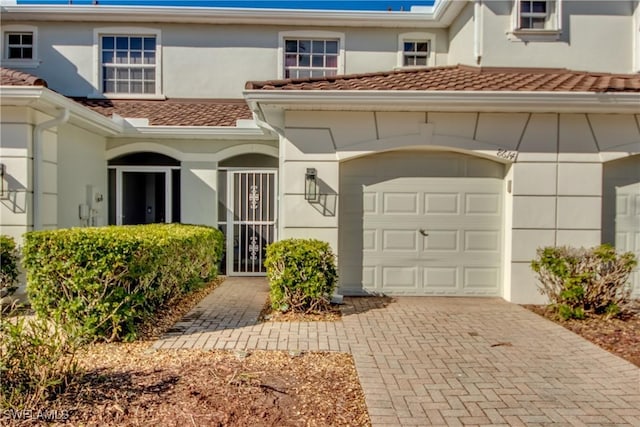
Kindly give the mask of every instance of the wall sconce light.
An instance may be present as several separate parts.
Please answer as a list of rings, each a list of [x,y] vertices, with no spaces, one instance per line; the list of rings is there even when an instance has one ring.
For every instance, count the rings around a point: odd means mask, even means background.
[[[313,201],[317,200],[318,196],[317,171],[315,168],[307,168],[305,175],[305,200],[309,201]]]

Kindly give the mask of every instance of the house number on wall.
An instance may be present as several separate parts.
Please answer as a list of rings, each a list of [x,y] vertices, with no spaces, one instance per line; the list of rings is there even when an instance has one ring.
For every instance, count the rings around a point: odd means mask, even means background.
[[[515,161],[517,157],[517,151],[511,151],[503,149],[498,149],[496,156],[506,160]]]

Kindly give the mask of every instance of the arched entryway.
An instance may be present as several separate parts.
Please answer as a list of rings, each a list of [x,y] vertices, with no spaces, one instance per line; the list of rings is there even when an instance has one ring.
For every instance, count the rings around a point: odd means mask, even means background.
[[[225,234],[227,241],[227,249],[223,263],[226,274],[251,276],[266,274],[264,263],[267,245],[277,239],[277,231],[276,224],[278,211],[277,202],[277,178],[278,158],[258,153],[250,153],[235,156],[222,160],[218,164],[218,226]]]
[[[341,289],[343,293],[383,293],[393,295],[484,295],[497,296],[501,294],[503,230],[503,202],[505,166],[494,161],[452,152],[398,151],[372,155],[344,162],[340,165],[339,258]]]
[[[150,152],[138,152],[119,156],[108,161],[109,185],[109,224],[118,225],[125,225],[180,222],[180,162],[173,158],[162,154]]]

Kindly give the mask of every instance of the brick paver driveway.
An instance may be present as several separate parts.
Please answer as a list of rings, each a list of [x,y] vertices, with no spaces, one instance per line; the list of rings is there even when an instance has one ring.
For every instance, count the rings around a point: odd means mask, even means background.
[[[342,321],[330,323],[256,323],[257,316],[267,296],[267,286],[263,279],[233,279],[228,280],[195,308],[173,331],[155,344],[156,348],[194,348],[320,350],[348,351],[353,354],[371,418],[374,426],[391,425],[625,425],[640,426],[640,369],[590,343],[576,335],[518,306],[499,299],[403,297],[391,299],[373,298],[346,298]]]

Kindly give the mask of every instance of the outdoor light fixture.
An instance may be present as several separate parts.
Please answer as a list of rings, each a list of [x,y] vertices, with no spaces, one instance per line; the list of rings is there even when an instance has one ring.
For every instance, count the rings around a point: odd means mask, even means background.
[[[317,200],[318,195],[317,172],[315,168],[307,168],[305,175],[305,200],[312,201]]]

